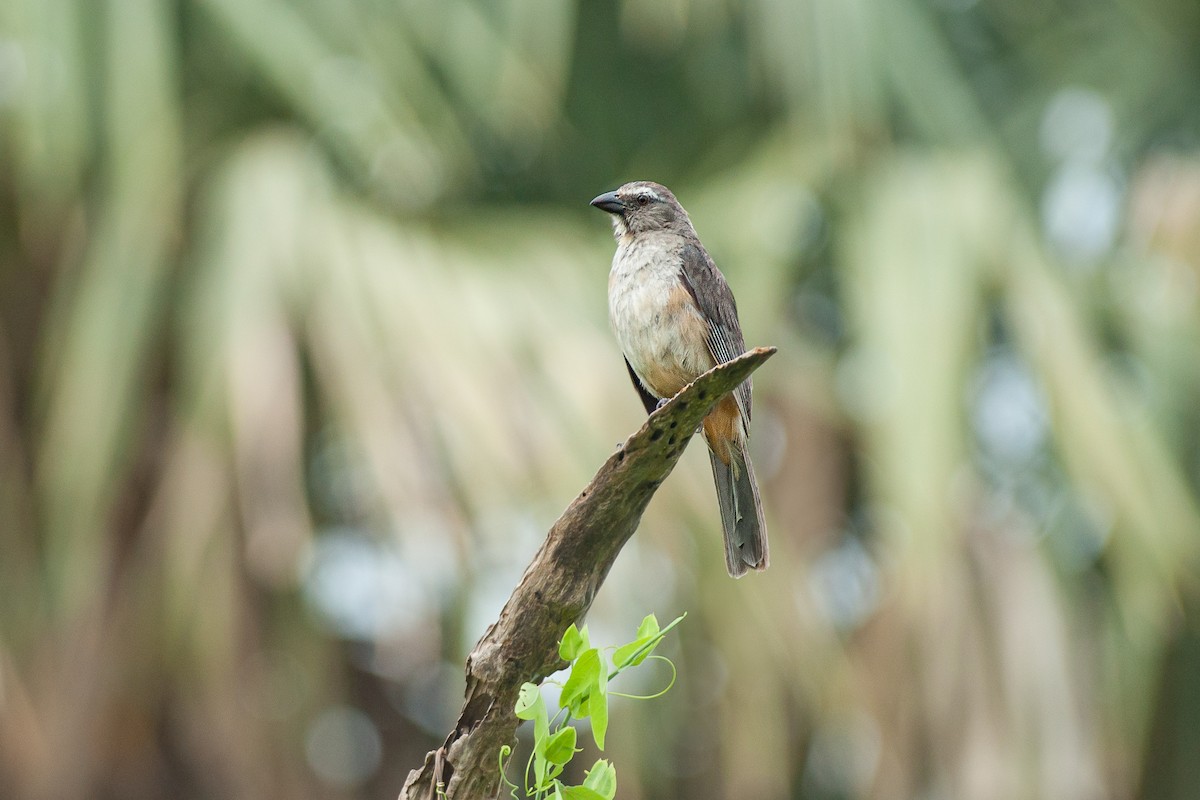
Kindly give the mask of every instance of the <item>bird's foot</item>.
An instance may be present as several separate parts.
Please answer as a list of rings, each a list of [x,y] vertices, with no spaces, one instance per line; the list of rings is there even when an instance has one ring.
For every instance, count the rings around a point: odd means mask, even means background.
[[[655,412],[662,408],[669,402],[670,398],[661,398],[657,403],[655,407]]]

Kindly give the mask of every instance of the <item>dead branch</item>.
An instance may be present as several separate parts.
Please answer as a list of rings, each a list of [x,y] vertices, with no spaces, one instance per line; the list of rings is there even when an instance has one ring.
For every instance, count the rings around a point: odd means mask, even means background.
[[[633,534],[652,495],[674,467],[703,417],[717,402],[774,354],[775,347],[757,348],[708,371],[648,417],[648,421],[617,450],[557,520],[501,612],[467,657],[465,701],[456,725],[440,748],[428,754],[422,766],[410,772],[398,800],[436,800],[439,783],[450,800],[480,800],[496,797],[499,790],[498,754],[503,744],[514,744],[518,721],[513,710],[520,686],[527,681],[538,683],[563,665],[557,654],[557,643],[565,628],[582,620],[620,550]]]

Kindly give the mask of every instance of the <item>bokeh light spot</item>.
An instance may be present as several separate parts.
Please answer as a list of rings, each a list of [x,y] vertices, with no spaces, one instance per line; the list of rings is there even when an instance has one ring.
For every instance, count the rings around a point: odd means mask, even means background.
[[[351,789],[360,785],[374,774],[380,763],[382,752],[382,742],[376,726],[364,712],[348,706],[333,706],[322,712],[313,722],[309,729],[306,741],[306,756],[311,769],[326,783],[339,789]]]

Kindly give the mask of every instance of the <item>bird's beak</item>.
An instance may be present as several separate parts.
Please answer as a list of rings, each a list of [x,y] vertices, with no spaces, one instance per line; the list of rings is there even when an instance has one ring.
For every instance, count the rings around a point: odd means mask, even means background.
[[[589,204],[609,213],[615,214],[619,214],[623,212],[625,208],[624,203],[618,198],[617,193],[615,191],[602,194],[594,198]]]

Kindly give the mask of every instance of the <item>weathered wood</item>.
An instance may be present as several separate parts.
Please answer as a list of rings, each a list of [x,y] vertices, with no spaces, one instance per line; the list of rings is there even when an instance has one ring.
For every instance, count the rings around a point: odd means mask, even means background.
[[[498,754],[503,744],[514,744],[518,721],[513,710],[520,686],[527,681],[538,682],[562,666],[556,645],[566,627],[583,619],[621,548],[633,534],[653,493],[674,467],[702,419],[723,395],[735,388],[776,351],[759,347],[705,373],[648,417],[648,421],[617,450],[557,520],[498,617],[474,647],[466,662],[467,687],[460,717],[441,748],[428,754],[422,766],[411,771],[399,796],[400,800],[436,800],[439,782],[450,800],[481,800],[498,796],[499,789]]]

